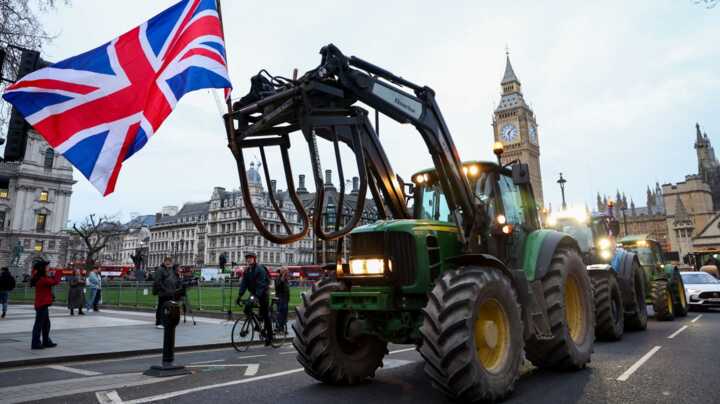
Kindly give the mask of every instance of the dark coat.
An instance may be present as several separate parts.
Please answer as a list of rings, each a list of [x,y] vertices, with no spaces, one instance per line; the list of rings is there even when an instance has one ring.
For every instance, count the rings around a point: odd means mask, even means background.
[[[4,271],[3,270],[0,274],[0,292],[8,292],[14,289],[16,284],[14,277],[8,272]]]
[[[249,290],[251,294],[259,298],[266,295],[270,282],[270,277],[265,266],[260,264],[256,264],[245,269],[241,282],[238,297],[240,297],[244,294],[246,290]]]
[[[181,287],[180,281],[174,268],[169,268],[161,265],[156,271],[153,286],[153,294],[166,298],[174,298],[176,294]]]
[[[71,276],[68,280],[69,287],[68,294],[68,309],[76,309],[84,307],[85,297],[84,289],[85,285],[85,279],[81,276]]]
[[[287,279],[283,279],[279,277],[275,280],[275,296],[284,301],[288,301],[290,296],[289,284]]]

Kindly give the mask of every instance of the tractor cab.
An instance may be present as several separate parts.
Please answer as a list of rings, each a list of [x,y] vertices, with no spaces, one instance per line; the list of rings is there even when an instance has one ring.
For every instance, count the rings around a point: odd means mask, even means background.
[[[661,271],[661,269],[664,265],[664,258],[661,246],[656,240],[650,238],[649,234],[643,234],[639,235],[633,235],[627,236],[618,241],[618,245],[624,249],[633,252],[637,255],[641,265],[647,269],[651,269],[655,271]]]
[[[604,214],[588,214],[585,210],[577,209],[568,209],[551,214],[545,223],[546,227],[568,234],[577,241],[580,249],[584,256],[587,265],[602,264],[608,264],[614,256],[616,247],[615,236],[619,231],[619,223],[614,217]]]
[[[485,219],[480,221],[487,224],[484,238],[493,245],[488,246],[488,250],[497,255],[502,260],[511,264],[518,258],[511,251],[519,252],[519,248],[511,249],[510,245],[520,246],[529,233],[539,228],[538,212],[529,181],[525,181],[521,171],[527,167],[516,163],[512,169],[500,166],[496,163],[484,161],[463,162],[463,171],[469,181],[476,204],[483,206],[475,212],[483,212]],[[412,179],[414,184],[413,203],[413,218],[452,223],[456,222],[450,210],[435,169],[429,169],[413,174]]]

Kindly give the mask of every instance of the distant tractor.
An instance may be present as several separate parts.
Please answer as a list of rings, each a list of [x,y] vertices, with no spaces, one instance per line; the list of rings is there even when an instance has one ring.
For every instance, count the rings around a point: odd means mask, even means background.
[[[662,249],[659,243],[647,234],[625,236],[617,243],[625,250],[636,254],[646,274],[646,280],[652,285],[646,296],[646,303],[652,305],[655,312],[656,319],[662,321],[672,321],[676,317],[686,317],[688,308],[683,280],[677,267],[671,263],[666,262]]]
[[[565,210],[551,215],[546,222],[547,227],[569,234],[578,242],[593,285],[595,304],[596,323],[595,334],[598,339],[613,341],[621,338],[625,330],[645,330],[647,326],[647,310],[645,302],[646,290],[646,278],[639,260],[635,253],[617,248],[614,236],[619,233],[619,224],[616,218],[610,214],[603,213],[590,216],[584,210]]]

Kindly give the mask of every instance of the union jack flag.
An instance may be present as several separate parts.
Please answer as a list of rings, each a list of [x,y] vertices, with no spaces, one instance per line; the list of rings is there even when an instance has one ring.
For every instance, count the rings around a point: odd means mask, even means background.
[[[191,91],[206,88],[224,88],[226,98],[231,88],[227,70],[225,46],[216,0],[183,0],[148,21],[104,45],[29,74],[8,88],[3,95],[48,142],[56,151],[64,155],[104,196],[113,192],[122,163],[142,148],[171,112],[182,96]]]

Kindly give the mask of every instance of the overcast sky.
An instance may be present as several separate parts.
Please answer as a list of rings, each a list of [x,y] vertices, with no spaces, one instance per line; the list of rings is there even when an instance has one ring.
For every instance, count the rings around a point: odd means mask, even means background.
[[[567,178],[568,201],[593,204],[597,191],[612,193],[619,187],[644,206],[646,184],[677,182],[698,169],[694,150],[695,122],[699,122],[716,146],[720,148],[720,7],[708,11],[689,0],[607,1],[603,2],[473,1],[309,1],[272,1],[224,0],[223,5],[230,72],[236,98],[247,93],[250,77],[263,67],[276,74],[289,76],[295,66],[303,72],[319,64],[319,47],[332,42],[347,54],[359,56],[413,81],[432,87],[463,159],[492,158],[492,113],[499,99],[507,44],[514,68],[538,120],[545,199],[558,207],[560,195],[556,181],[559,171]],[[119,214],[126,218],[130,212],[152,214],[164,206],[208,199],[214,186],[236,188],[239,184],[233,158],[228,150],[215,96],[208,90],[187,95],[145,148],[124,164],[114,194],[104,198],[77,171],[69,219],[78,220],[90,213]],[[173,4],[174,0],[140,0],[106,1],[73,0],[72,5],[43,16],[46,27],[58,37],[43,50],[45,60],[57,61],[95,47],[119,35]],[[425,147],[414,130],[383,120],[380,134],[396,171],[407,178],[414,171],[431,166]],[[292,149],[297,173],[309,173],[305,144],[298,138]],[[332,155],[325,153],[324,168],[333,168]],[[279,176],[279,161],[269,164]]]

